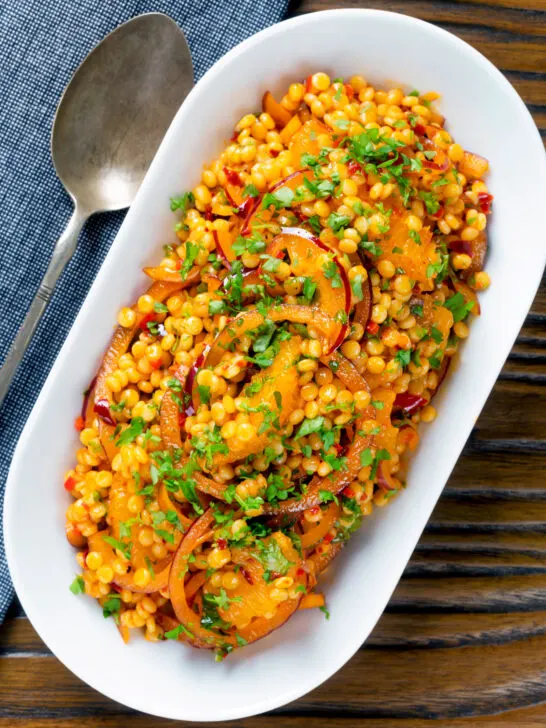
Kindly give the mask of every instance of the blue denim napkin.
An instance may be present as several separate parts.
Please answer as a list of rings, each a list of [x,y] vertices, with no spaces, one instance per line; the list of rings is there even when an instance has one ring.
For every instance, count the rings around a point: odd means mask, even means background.
[[[55,242],[70,217],[72,205],[56,176],[50,159],[49,144],[52,122],[58,101],[74,70],[93,47],[120,23],[144,12],[163,12],[174,18],[184,30],[192,51],[196,80],[221,56],[244,38],[282,19],[289,0],[69,0],[45,3],[40,0],[6,0],[0,7],[0,202],[0,363],[4,359],[44,274]],[[36,398],[125,214],[102,214],[91,219],[81,236],[77,252],[59,281],[55,295],[42,320],[0,412],[0,518],[3,511],[3,491],[14,447]],[[0,622],[13,596],[4,550],[3,535],[0,527]]]

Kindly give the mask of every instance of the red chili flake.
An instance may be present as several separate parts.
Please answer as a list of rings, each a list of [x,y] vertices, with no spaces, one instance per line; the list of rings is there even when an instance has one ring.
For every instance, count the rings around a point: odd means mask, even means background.
[[[279,150],[273,149],[270,150],[270,155],[275,158],[280,154]]]
[[[142,319],[139,324],[139,328],[143,331],[148,332],[148,327],[147,325],[149,322],[156,321],[155,315],[154,313],[150,313],[145,315]]]
[[[334,448],[336,452],[337,456],[339,456],[344,452],[345,448],[341,444],[337,443],[338,444],[334,444]]]
[[[178,259],[175,264],[175,268],[176,270],[180,270],[181,269],[183,265],[183,261],[180,259]]]
[[[237,141],[238,136],[239,132],[236,130],[234,130],[233,134],[230,140],[234,142]]]
[[[122,587],[121,587],[116,584],[112,582],[110,585],[113,590],[118,593],[121,593],[122,589]]]
[[[299,576],[303,576],[305,574],[305,570],[303,568],[299,567],[296,572],[296,575]]]
[[[334,537],[334,535],[330,533],[329,533],[324,537],[323,542],[327,544],[331,543]]]
[[[413,128],[415,134],[420,135],[425,135],[426,131],[425,126],[421,124],[417,123]]]
[[[306,94],[311,92],[312,84],[312,75],[309,75],[306,80],[305,87]]]
[[[184,413],[180,412],[179,415],[179,426],[180,430],[183,430],[184,429],[186,418],[187,420],[187,415]]]
[[[240,567],[240,572],[244,579],[251,585],[254,583],[251,575],[244,567]]]
[[[84,429],[85,425],[84,419],[82,416],[78,416],[75,420],[74,425],[75,429],[79,432],[80,432]]]
[[[229,169],[229,168],[224,166],[223,169],[224,173],[229,184],[237,186],[243,186],[243,182],[237,171]]]
[[[160,359],[156,360],[149,360],[151,367],[155,370],[156,370],[160,369],[162,364],[162,360]]]
[[[66,491],[71,491],[73,490],[77,483],[77,482],[73,477],[69,477],[64,483],[64,487]]]
[[[432,218],[437,219],[441,218],[444,214],[445,210],[443,205],[440,205],[440,206],[436,213],[432,214],[431,215]]]
[[[217,544],[220,549],[226,549],[227,547],[227,540],[222,538],[221,538],[217,540]]]
[[[478,204],[482,213],[489,214],[491,211],[491,207],[493,199],[493,195],[488,193],[482,192],[478,194]]]
[[[377,334],[379,330],[379,326],[380,325],[375,322],[371,321],[370,320],[366,326],[366,332],[369,334],[373,335]]]
[[[343,495],[348,498],[353,498],[355,497],[355,493],[352,489],[351,487],[346,487],[343,491]]]
[[[344,84],[344,90],[350,101],[353,99],[354,95],[354,90],[350,84]]]
[[[96,401],[94,405],[93,410],[105,423],[112,426],[116,426],[116,422],[111,413],[108,400],[104,399],[101,399]]]
[[[214,217],[210,206],[207,206],[207,207],[204,212],[204,216],[205,220],[210,221],[208,222],[213,221]]]
[[[350,175],[360,174],[362,171],[362,169],[358,162],[354,160],[350,160],[347,165],[347,168]]]

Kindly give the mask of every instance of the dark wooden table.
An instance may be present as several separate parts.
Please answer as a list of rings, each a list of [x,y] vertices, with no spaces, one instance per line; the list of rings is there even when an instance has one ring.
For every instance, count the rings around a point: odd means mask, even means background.
[[[424,726],[479,728],[508,725],[520,728],[546,727],[546,283],[545,279],[507,363],[388,608],[367,643],[340,672],[311,694],[273,714],[225,725],[241,728],[322,728],[327,720],[331,728],[416,728]],[[370,7],[394,10],[435,22],[471,43],[503,71],[527,103],[540,130],[546,136],[546,0],[476,0],[472,2],[428,0],[372,0],[366,3],[305,0],[291,4],[292,15],[335,7]],[[161,727],[174,722],[150,718],[109,701],[79,681],[48,652],[16,604],[0,631],[0,725],[16,728]]]

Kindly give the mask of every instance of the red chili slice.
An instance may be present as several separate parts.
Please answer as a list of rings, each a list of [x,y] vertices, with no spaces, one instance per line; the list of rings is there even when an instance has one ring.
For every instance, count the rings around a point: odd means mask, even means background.
[[[482,213],[488,214],[491,212],[491,208],[493,200],[493,195],[486,193],[482,192],[478,194],[478,204]]]
[[[393,406],[393,411],[402,411],[408,415],[412,414],[419,410],[428,404],[428,400],[420,395],[415,395],[407,392],[396,394]]]
[[[99,416],[102,421],[109,425],[114,426],[117,424],[111,413],[108,400],[104,399],[100,399],[95,402],[93,409],[95,413]]]
[[[225,175],[228,182],[229,183],[236,186],[243,186],[243,182],[240,176],[237,171],[228,168],[224,166],[223,169]]]

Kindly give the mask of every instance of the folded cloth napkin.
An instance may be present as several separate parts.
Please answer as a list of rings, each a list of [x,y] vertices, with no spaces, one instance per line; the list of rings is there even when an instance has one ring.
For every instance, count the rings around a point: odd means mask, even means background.
[[[56,176],[50,159],[49,144],[52,122],[58,101],[73,72],[86,55],[108,32],[132,17],[147,12],[164,12],[176,20],[184,30],[192,51],[196,80],[221,56],[244,38],[282,19],[289,0],[80,0],[44,3],[39,0],[6,0],[0,12],[0,226],[0,362],[4,359],[44,274],[55,242],[70,217],[72,205]],[[3,491],[14,447],[37,396],[123,218],[123,213],[102,214],[91,219],[81,236],[77,252],[59,281],[56,292],[41,322],[0,412],[0,518],[3,511]],[[13,596],[0,527],[0,622]]]

